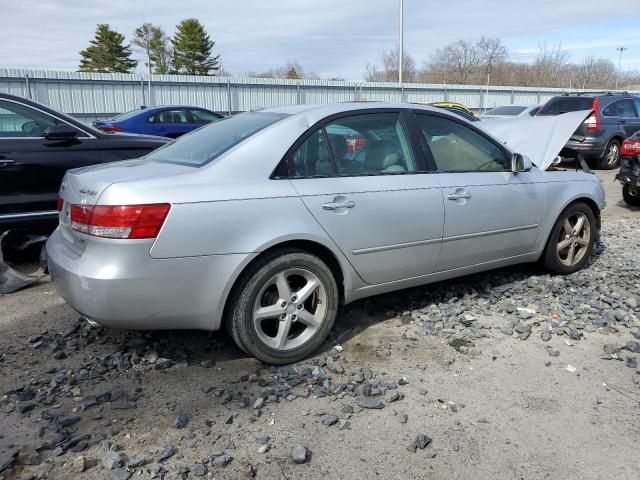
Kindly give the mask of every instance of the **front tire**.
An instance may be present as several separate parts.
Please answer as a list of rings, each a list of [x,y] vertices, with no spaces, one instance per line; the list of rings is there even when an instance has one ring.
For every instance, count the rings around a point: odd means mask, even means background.
[[[227,326],[232,337],[241,349],[263,362],[271,364],[284,364],[296,362],[312,354],[327,337],[333,325],[337,312],[339,300],[338,288],[331,270],[319,257],[299,249],[283,249],[268,254],[258,260],[243,276],[232,295],[227,322]]]
[[[640,189],[632,189],[629,184],[624,184],[622,191],[623,198],[626,203],[631,206],[640,206]]]
[[[595,216],[591,208],[583,202],[577,202],[567,207],[558,218],[551,232],[543,258],[543,264],[546,269],[552,272],[564,275],[573,273],[583,268],[591,255],[597,232]]]
[[[598,159],[597,165],[599,169],[608,170],[616,169],[619,165],[620,155],[620,141],[616,139],[613,139],[609,141],[601,158]]]

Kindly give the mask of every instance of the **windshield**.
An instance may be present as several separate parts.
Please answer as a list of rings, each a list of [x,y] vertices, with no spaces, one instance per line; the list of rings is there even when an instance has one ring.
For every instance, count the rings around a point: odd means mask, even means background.
[[[518,115],[524,111],[528,107],[520,106],[515,106],[511,105],[509,106],[505,106],[497,107],[488,111],[486,114],[489,115],[502,115],[513,116]]]
[[[151,160],[185,164],[198,167],[210,162],[223,153],[269,125],[273,124],[287,116],[283,114],[263,112],[250,112],[223,119],[196,130],[165,146],[149,154],[146,158]]]
[[[563,113],[579,111],[592,109],[593,98],[589,97],[576,97],[564,96],[562,97],[555,97],[549,100],[546,104],[542,106],[537,114],[538,116],[549,115],[558,115]]]

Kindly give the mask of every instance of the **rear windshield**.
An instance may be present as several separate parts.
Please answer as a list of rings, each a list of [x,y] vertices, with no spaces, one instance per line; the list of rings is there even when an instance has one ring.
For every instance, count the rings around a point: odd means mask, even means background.
[[[116,121],[123,121],[133,117],[139,114],[143,111],[145,110],[141,109],[137,109],[132,111],[131,111],[120,114],[115,116],[111,118],[111,120]]]
[[[490,115],[504,115],[513,116],[518,115],[527,108],[523,106],[516,106],[510,105],[512,106],[505,106],[497,107],[491,110],[490,110],[485,114]]]
[[[261,112],[248,112],[231,117],[225,118],[201,128],[181,137],[177,140],[149,154],[146,158],[151,160],[185,164],[198,167],[210,162],[223,153],[269,125],[273,124],[287,116],[285,114]]]
[[[579,111],[592,109],[593,98],[587,97],[566,97],[555,97],[551,99],[544,105],[541,108],[537,114],[538,116],[547,115],[558,115],[563,113]]]

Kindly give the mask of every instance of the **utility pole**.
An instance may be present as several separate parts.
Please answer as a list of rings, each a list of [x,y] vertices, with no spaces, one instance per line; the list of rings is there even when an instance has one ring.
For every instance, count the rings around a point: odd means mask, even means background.
[[[621,61],[623,52],[627,50],[629,48],[625,47],[617,47],[617,50],[619,53],[618,71],[616,77],[615,88],[618,89],[618,85],[621,72]]]
[[[403,12],[404,8],[403,7],[404,1],[400,0],[399,23],[399,64],[398,82],[401,84],[403,81],[403,35]]]

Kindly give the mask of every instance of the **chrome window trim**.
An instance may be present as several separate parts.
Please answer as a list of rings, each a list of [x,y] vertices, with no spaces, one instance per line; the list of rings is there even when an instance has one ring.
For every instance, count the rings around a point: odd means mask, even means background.
[[[4,98],[0,98],[0,101],[4,101],[14,103],[22,106],[27,108],[35,110],[43,114],[53,118],[69,126],[82,132],[90,138],[92,139],[96,139],[96,137],[90,133],[85,130],[62,119],[50,113],[28,104],[11,99]],[[0,137],[0,139],[42,139],[46,137]]]

